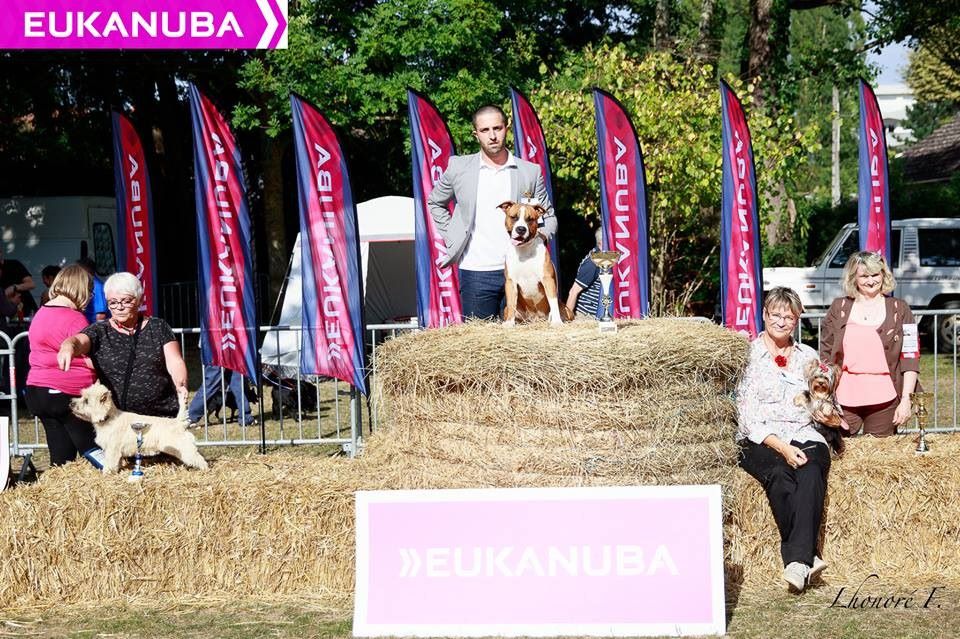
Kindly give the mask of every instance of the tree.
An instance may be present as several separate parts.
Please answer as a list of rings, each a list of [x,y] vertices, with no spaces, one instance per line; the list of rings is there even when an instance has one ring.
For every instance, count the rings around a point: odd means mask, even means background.
[[[922,44],[911,54],[907,74],[907,82],[913,90],[919,102],[960,104],[960,39],[937,45]]]
[[[826,124],[834,117],[831,97],[833,86],[839,88],[843,131],[841,155],[848,158],[856,154],[856,77],[868,74],[863,50],[864,24],[858,13],[849,13],[840,2],[800,2],[796,0],[728,0],[725,4],[725,20],[718,64],[721,74],[735,74],[760,88],[753,95],[754,106],[762,106],[774,116],[781,114],[792,116],[799,127],[817,126],[821,137],[808,162],[790,176],[794,183],[772,184],[764,200],[769,208],[765,233],[768,247],[763,258],[779,265],[804,262],[809,201],[823,197],[830,198],[830,129]],[[843,192],[849,193],[856,182],[855,165],[844,161],[841,178]]]
[[[872,39],[866,47],[879,49],[890,43],[909,41],[913,47],[928,42],[940,42],[944,44],[956,41],[956,37],[960,30],[960,0],[872,0],[872,10],[861,9],[870,16],[869,29]]]
[[[286,229],[293,228],[284,217],[284,203],[291,200],[284,192],[283,170],[290,170],[289,93],[294,90],[316,105],[339,131],[348,158],[357,200],[410,190],[406,88],[410,86],[427,94],[447,119],[459,151],[473,149],[469,115],[483,103],[502,103],[511,83],[522,86],[543,67],[548,68],[568,50],[603,37],[627,41],[652,30],[654,0],[622,0],[618,2],[533,0],[521,3],[505,0],[357,0],[346,4],[329,0],[299,4],[290,17],[289,48],[250,58],[240,70],[239,85],[248,95],[234,110],[233,123],[243,129],[262,133],[263,191],[272,280],[277,286],[286,266]]]
[[[242,128],[264,133],[264,198],[270,236],[271,280],[278,286],[286,264],[283,176],[279,167],[290,146],[290,91],[296,91],[315,104],[340,132],[351,169],[356,199],[410,190],[406,104],[407,86],[426,92],[446,117],[460,149],[468,147],[470,113],[481,104],[501,101],[508,85],[518,79],[518,67],[532,64],[532,39],[526,31],[507,41],[503,38],[508,25],[505,12],[487,0],[392,0],[388,2],[357,2],[346,11],[336,3],[308,3],[291,19],[289,48],[249,60],[240,71],[240,86],[250,92],[250,98],[234,110],[234,122]]]
[[[593,109],[588,89],[594,85],[610,90],[629,110],[644,152],[649,194],[652,300],[655,312],[680,311],[696,295],[705,295],[718,278],[718,267],[721,142],[720,101],[713,67],[701,65],[694,57],[681,61],[666,53],[652,53],[642,57],[630,55],[622,45],[588,48],[581,54],[571,54],[558,71],[546,76],[531,96],[542,119],[551,148],[557,199],[596,225],[599,217],[599,189]],[[791,116],[772,116],[762,108],[748,109],[761,190],[773,183],[786,183],[815,146],[815,125],[798,131]],[[731,82],[747,102],[756,88],[731,77]],[[761,202],[761,214],[765,219],[767,207]]]
[[[143,140],[150,170],[159,246],[178,246],[176,255],[161,250],[157,258],[161,281],[196,279],[195,243],[183,241],[184,229],[192,229],[195,223],[189,117],[182,82],[187,79],[195,80],[220,105],[237,101],[236,68],[251,52],[37,52],[0,52],[0,173],[5,183],[0,189],[8,195],[102,195],[114,192],[110,110],[127,111]],[[253,144],[242,137],[240,143],[246,155]],[[257,174],[252,174],[251,185],[256,186]],[[259,203],[254,197],[254,211]]]

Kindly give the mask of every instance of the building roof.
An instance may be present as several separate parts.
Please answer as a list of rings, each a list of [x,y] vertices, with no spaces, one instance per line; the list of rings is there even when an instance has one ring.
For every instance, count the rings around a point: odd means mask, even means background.
[[[905,177],[911,182],[922,182],[947,180],[960,170],[960,114],[949,122],[936,130],[927,137],[912,145],[902,153],[902,158]]]

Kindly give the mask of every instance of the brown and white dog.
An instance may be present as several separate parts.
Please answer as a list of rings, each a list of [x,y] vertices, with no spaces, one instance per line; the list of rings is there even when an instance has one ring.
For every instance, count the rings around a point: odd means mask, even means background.
[[[809,389],[800,393],[794,398],[794,405],[804,407],[815,421],[815,427],[824,437],[827,443],[839,454],[843,453],[844,445],[840,432],[843,427],[842,410],[835,400],[835,393],[840,374],[839,366],[826,364],[818,360],[812,360],[805,365],[804,373]]]
[[[548,318],[552,324],[559,325],[565,320],[570,320],[569,313],[565,306],[559,305],[557,275],[544,240],[538,233],[538,221],[545,211],[539,203],[505,201],[499,206],[505,213],[505,225],[510,239],[505,266],[505,295],[504,326],[513,326],[516,321],[527,321]]]

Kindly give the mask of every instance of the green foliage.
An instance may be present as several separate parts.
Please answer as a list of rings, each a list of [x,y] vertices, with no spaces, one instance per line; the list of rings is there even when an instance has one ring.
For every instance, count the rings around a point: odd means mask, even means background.
[[[955,173],[948,181],[920,184],[910,183],[905,180],[900,162],[895,161],[891,163],[890,182],[891,206],[891,218],[898,219],[917,217],[960,217],[960,173]]]
[[[876,45],[881,45],[909,40],[915,45],[930,39],[932,34],[939,29],[945,28],[956,33],[960,28],[960,0],[873,0],[869,11],[873,19],[870,22],[870,33]]]
[[[943,42],[939,47],[926,45],[920,46],[910,57],[910,62],[907,73],[907,80],[919,101],[946,104],[960,104],[960,29],[949,43]]]
[[[599,187],[592,97],[588,89],[594,85],[606,89],[625,105],[638,134],[644,155],[648,183],[653,291],[658,311],[679,310],[698,293],[710,297],[705,286],[718,278],[719,214],[721,171],[721,138],[720,101],[713,68],[658,52],[641,57],[630,55],[623,46],[602,46],[569,56],[559,70],[547,76],[531,97],[543,122],[550,145],[558,201],[596,225],[599,218]],[[767,192],[773,184],[788,183],[809,152],[817,148],[815,125],[799,128],[791,115],[772,116],[766,111],[748,109],[760,191]],[[747,106],[756,87],[731,78],[730,82]],[[760,202],[762,223],[767,219],[765,201]]]
[[[903,125],[907,129],[911,130],[916,141],[924,139],[934,131],[948,122],[957,115],[960,110],[960,102],[932,102],[918,101],[912,106],[907,106],[907,117]]]
[[[840,99],[839,114],[840,120],[841,193],[855,193],[857,186],[857,167],[859,111],[858,78],[871,78],[864,54],[858,49],[863,40],[865,27],[858,13],[846,20],[834,10],[826,7],[795,13],[791,28],[791,56],[789,77],[780,83],[792,86],[790,106],[801,125],[816,124],[820,126],[819,144],[795,178],[795,191],[813,199],[829,197],[831,181],[831,121],[833,117],[832,90],[836,86]]]

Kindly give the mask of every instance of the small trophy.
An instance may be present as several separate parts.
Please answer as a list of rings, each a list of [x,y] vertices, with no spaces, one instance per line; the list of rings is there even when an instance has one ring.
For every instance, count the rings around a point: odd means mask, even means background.
[[[131,429],[136,433],[137,439],[137,450],[135,458],[135,465],[127,481],[134,482],[140,481],[144,475],[142,467],[142,455],[141,451],[143,440],[143,432],[149,428],[151,424],[144,422],[134,422],[130,424]]]
[[[929,416],[928,402],[933,399],[933,394],[929,392],[915,392],[910,395],[912,407],[916,417],[916,421],[919,431],[915,453],[919,455],[929,452],[929,448],[925,440],[925,431]]]
[[[602,293],[603,315],[598,321],[599,333],[618,332],[610,312],[610,307],[612,302],[610,291],[613,277],[612,268],[619,260],[622,254],[618,250],[598,251],[591,254],[591,259],[600,271],[599,277]]]

